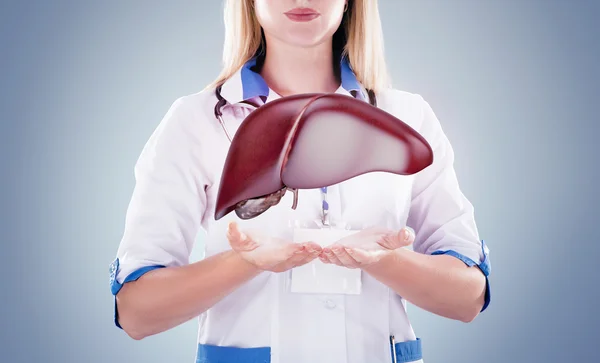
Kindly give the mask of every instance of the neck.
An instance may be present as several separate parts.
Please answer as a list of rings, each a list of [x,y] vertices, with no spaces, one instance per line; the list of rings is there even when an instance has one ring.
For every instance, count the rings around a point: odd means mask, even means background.
[[[279,42],[275,39],[267,39],[267,51],[261,74],[271,89],[283,97],[295,94],[308,93],[331,93],[336,91],[340,84],[338,77],[334,74],[332,44],[328,42],[309,48],[293,47]]]

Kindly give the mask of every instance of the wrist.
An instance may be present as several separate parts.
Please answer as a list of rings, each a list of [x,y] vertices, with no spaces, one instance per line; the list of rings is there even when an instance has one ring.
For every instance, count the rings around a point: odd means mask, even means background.
[[[404,248],[398,248],[398,249],[390,251],[383,256],[377,261],[370,265],[369,265],[364,268],[365,272],[373,274],[377,274],[384,273],[389,270],[402,264],[403,260],[407,259],[407,254],[411,252]]]
[[[263,272],[259,267],[252,263],[247,260],[237,252],[233,250],[230,250],[224,253],[227,255],[227,259],[233,262],[235,266],[239,267],[240,271],[243,271],[244,273],[253,277]]]

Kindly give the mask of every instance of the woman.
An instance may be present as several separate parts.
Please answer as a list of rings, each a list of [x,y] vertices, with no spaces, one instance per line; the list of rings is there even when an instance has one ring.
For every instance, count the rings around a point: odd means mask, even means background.
[[[115,323],[136,340],[160,333],[200,315],[198,362],[329,362],[349,363],[422,361],[421,342],[412,330],[405,308],[405,300],[443,317],[469,322],[489,305],[488,250],[478,236],[472,206],[461,192],[454,173],[452,148],[430,106],[420,96],[389,88],[386,76],[381,28],[376,0],[227,0],[225,10],[226,27],[223,71],[216,81],[202,92],[180,98],[172,106],[145,147],[136,165],[136,185],[128,211],[124,235],[111,271],[112,292],[115,296]],[[218,187],[231,136],[248,113],[278,97],[311,92],[338,92],[369,102],[400,118],[424,136],[434,150],[434,164],[414,176],[368,173],[323,190],[301,190],[297,210],[291,211],[289,195],[261,216],[250,220],[237,220],[233,213],[217,221],[213,217]],[[315,294],[290,292],[291,273],[316,259],[348,271],[360,269],[362,290],[359,294]],[[327,214],[333,224],[344,224],[355,233],[326,248],[312,242],[292,241],[292,224],[320,219],[324,197],[330,207]],[[207,232],[204,260],[190,264],[188,259],[199,230]]]

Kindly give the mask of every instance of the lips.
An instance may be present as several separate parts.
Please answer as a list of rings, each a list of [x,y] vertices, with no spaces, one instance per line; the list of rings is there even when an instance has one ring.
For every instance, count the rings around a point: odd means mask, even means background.
[[[285,13],[285,14],[298,15],[304,15],[317,14],[319,13],[315,10],[310,8],[295,8]]]
[[[312,20],[316,18],[321,15],[318,12],[313,9],[309,8],[295,8],[285,13],[285,15],[289,18],[294,21],[308,21]]]

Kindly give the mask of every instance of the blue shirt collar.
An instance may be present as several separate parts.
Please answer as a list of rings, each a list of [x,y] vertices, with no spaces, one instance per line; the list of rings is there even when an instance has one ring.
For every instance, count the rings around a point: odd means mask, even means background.
[[[362,86],[357,79],[355,74],[352,70],[350,66],[349,60],[344,56],[341,61],[341,80],[342,86],[347,92],[355,91],[365,99],[364,91]]]
[[[258,58],[253,58],[244,64],[244,65],[237,73],[224,83],[221,93],[228,102],[232,104],[251,99],[260,96],[267,98],[269,95],[269,88],[266,82],[260,74],[251,70],[256,64]],[[364,91],[351,68],[347,58],[343,57],[340,64],[341,76],[341,87],[348,92],[356,91],[359,98],[366,99]]]
[[[241,80],[242,84],[243,95],[242,101],[245,100],[260,96],[267,97],[269,96],[269,88],[266,82],[260,74],[253,71],[252,68],[257,64],[257,58],[255,57],[249,61],[241,68],[240,73]]]

